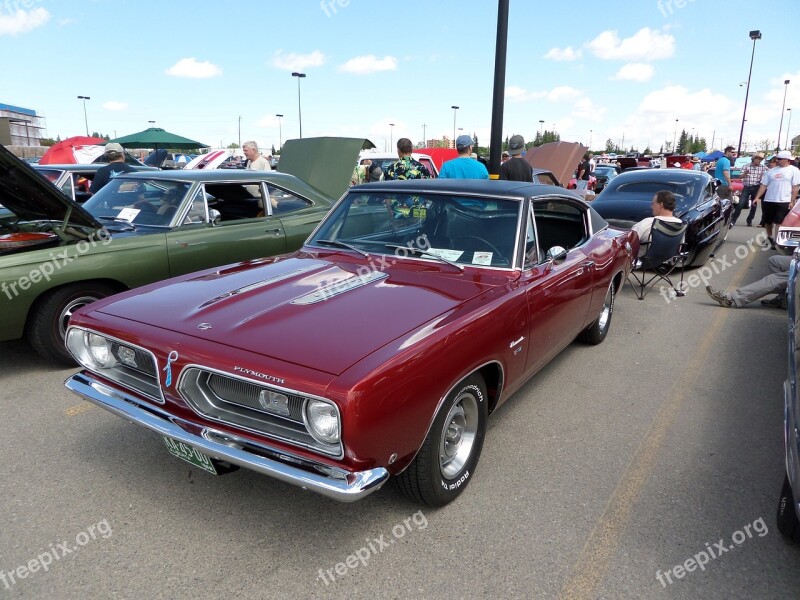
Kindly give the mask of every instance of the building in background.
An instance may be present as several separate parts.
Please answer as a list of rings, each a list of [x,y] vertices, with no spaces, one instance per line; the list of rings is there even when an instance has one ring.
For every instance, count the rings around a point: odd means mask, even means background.
[[[43,119],[37,115],[35,110],[0,103],[0,144],[7,146],[31,148],[37,148],[41,146],[40,142],[44,130]]]

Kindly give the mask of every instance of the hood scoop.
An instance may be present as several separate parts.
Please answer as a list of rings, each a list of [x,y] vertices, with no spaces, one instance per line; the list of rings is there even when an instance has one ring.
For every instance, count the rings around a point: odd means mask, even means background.
[[[283,280],[289,279],[302,274],[318,269],[318,264],[310,264],[303,267],[292,270],[284,273],[280,273],[274,276],[228,291],[201,304],[198,308],[205,308],[212,305],[229,298],[264,287]]]
[[[298,305],[309,305],[319,303],[363,286],[369,285],[388,277],[386,273],[373,271],[367,274],[352,275],[352,276],[323,286],[311,292],[298,297],[291,301],[291,304]]]

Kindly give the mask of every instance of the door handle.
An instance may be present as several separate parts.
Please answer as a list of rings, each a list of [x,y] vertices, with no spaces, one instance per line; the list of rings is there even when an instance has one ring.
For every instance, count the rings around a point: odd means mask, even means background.
[[[590,260],[591,261],[586,261],[581,265],[584,267],[590,268],[594,266],[595,264],[595,262]]]
[[[276,229],[271,229],[265,230],[265,233],[270,233],[274,234],[279,235],[283,232],[283,230],[279,228],[274,228]]]

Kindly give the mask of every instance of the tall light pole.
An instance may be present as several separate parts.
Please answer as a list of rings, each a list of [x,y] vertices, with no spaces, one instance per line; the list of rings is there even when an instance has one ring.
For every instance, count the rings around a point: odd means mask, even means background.
[[[423,147],[427,147],[426,129],[426,125],[424,122],[423,124]]]
[[[784,80],[785,90],[784,97],[782,106],[780,123],[779,128],[779,132],[777,142],[777,150],[780,151],[780,139],[782,132],[782,125],[785,108],[786,96],[788,88],[788,84],[790,83],[790,79]]]
[[[590,136],[589,149],[590,151],[592,147],[593,131],[594,130],[590,129]]]
[[[672,149],[673,153],[676,153],[676,142],[677,128],[679,120],[676,117],[675,122],[675,127],[674,132]]]
[[[541,138],[543,135],[543,126],[545,121],[543,120],[539,120],[540,125],[540,129],[539,133]]]
[[[454,112],[453,133],[453,146],[455,149],[456,145],[456,112],[459,108],[459,106],[454,105],[450,107],[452,108]]]
[[[282,131],[281,120],[284,115],[282,114],[278,114],[274,115],[278,118],[279,124],[279,151],[281,150],[282,146]]]
[[[790,131],[791,117],[791,108],[786,109],[786,111],[790,113],[789,114],[787,126],[786,137],[785,149],[787,149],[791,150],[791,148],[789,140]]]
[[[241,123],[242,117],[240,114],[238,117],[238,145],[241,150]]]
[[[85,120],[86,134],[87,138],[89,136],[88,119],[86,109],[86,100],[90,100],[91,98],[87,96],[83,96],[79,95],[77,98],[82,100],[83,102],[84,114]]]
[[[741,126],[737,149],[737,156],[741,155],[741,147],[742,143],[744,126],[746,117],[746,112],[749,95],[749,91],[752,72],[756,40],[761,39],[763,34],[758,30],[753,30],[749,32],[749,36],[753,41],[753,46],[751,56],[750,66],[748,75],[745,99]]]
[[[389,123],[390,129],[390,151],[393,145],[393,128],[395,124],[393,123]]]
[[[300,139],[302,139],[302,120],[301,105],[301,101],[300,80],[306,77],[306,74],[297,72],[293,72],[292,75],[293,77],[297,77],[298,87],[298,109],[299,121]]]
[[[148,120],[148,125],[149,123],[150,127],[154,127],[154,126],[156,122],[155,120]]]

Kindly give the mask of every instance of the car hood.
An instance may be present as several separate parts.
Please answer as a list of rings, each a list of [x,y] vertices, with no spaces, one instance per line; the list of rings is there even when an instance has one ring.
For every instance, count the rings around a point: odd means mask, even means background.
[[[274,261],[251,261],[216,270],[183,277],[166,284],[156,284],[100,303],[96,311],[198,338],[198,348],[213,342],[336,375],[376,350],[484,291],[491,284],[478,282],[462,274],[445,272],[452,267],[436,265],[425,271],[406,266],[377,271],[371,270],[366,260],[354,263],[303,256]]]
[[[558,182],[568,182],[574,176],[576,168],[588,149],[580,144],[567,142],[552,142],[528,149],[524,158],[532,167],[547,170],[553,173]]]
[[[73,201],[29,165],[15,156],[0,144],[0,204],[10,211],[20,220],[40,220],[57,221],[77,226],[99,229],[103,226],[78,204]]]

